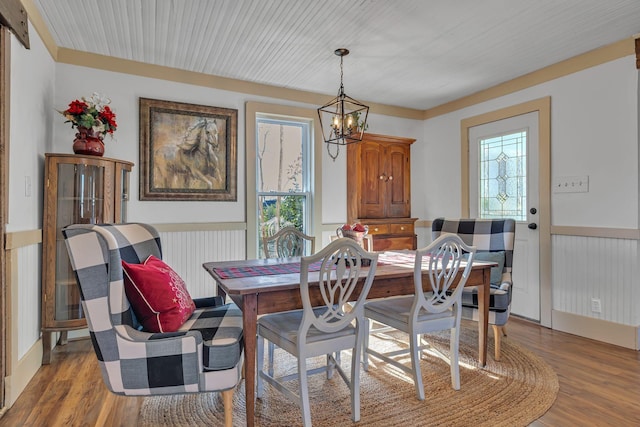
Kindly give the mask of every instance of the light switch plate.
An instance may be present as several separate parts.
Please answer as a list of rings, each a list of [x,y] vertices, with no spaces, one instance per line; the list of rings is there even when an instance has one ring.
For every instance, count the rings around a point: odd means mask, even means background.
[[[589,192],[589,176],[561,176],[554,179],[553,184],[553,193],[566,193]]]

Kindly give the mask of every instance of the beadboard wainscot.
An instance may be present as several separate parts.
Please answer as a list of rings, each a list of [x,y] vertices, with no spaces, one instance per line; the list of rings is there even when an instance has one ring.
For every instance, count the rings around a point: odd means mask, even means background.
[[[188,290],[193,298],[209,297],[216,294],[217,290],[214,282],[202,266],[204,262],[238,260],[246,259],[246,223],[196,223],[152,224],[159,232],[162,246],[163,258],[183,279],[187,285]]]
[[[637,284],[640,271],[639,247],[640,243],[640,229],[628,229],[552,226],[552,325],[553,329],[637,350],[640,350],[640,289]],[[592,298],[600,300],[601,309],[599,313],[593,311],[591,302]]]
[[[34,230],[7,232],[5,241],[7,285],[6,316],[6,361],[5,406],[10,407],[15,401],[41,366],[42,358],[42,348],[40,336],[39,309],[41,274],[42,229]]]

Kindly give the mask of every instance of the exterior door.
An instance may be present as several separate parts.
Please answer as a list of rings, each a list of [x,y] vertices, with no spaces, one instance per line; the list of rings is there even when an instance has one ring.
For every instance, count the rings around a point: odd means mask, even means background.
[[[538,160],[538,111],[517,116],[469,128],[469,199],[470,217],[489,218],[502,216],[516,218],[516,234],[513,265],[513,290],[512,313],[540,322],[540,276],[538,219],[539,215]]]

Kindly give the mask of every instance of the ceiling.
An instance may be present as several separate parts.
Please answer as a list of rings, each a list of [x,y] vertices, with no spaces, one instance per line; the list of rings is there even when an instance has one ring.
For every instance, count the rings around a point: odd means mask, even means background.
[[[344,58],[344,84],[346,94],[358,100],[425,110],[465,96],[599,47],[631,37],[640,32],[640,0],[630,0],[269,0],[30,0],[38,9],[55,43],[60,47],[280,87],[336,96],[339,87],[340,61],[333,51],[344,46],[352,52]]]

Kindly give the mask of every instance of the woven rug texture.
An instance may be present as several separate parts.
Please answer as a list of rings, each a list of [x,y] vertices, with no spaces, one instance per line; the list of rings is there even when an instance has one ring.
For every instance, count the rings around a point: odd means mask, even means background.
[[[479,426],[504,427],[526,426],[544,414],[555,401],[559,387],[557,375],[547,363],[508,337],[502,338],[502,354],[500,362],[493,361],[493,346],[491,333],[486,367],[480,368],[477,361],[477,323],[464,322],[460,342],[460,362],[461,390],[452,390],[449,366],[440,358],[427,351],[421,363],[425,395],[424,402],[417,399],[413,382],[404,372],[372,357],[368,373],[361,370],[361,420],[357,425],[370,427],[411,426]],[[224,420],[222,400],[219,393],[201,393],[184,395],[147,397],[143,403],[139,420],[141,426],[222,426]],[[355,425],[351,420],[349,389],[337,373],[328,381],[324,373],[308,377],[313,426],[334,426]],[[256,402],[256,426],[301,426],[301,416],[298,406],[265,383],[265,396]],[[374,335],[370,338],[372,347],[385,351],[407,347],[407,336],[398,332]],[[276,375],[295,372],[297,359],[278,348],[275,358]],[[240,383],[234,395],[234,426],[245,426],[244,382]],[[427,341],[446,356],[449,351],[449,333],[427,335]],[[343,352],[341,365],[350,374],[350,353]],[[308,368],[318,366],[325,361],[324,357],[307,360]],[[292,381],[287,384],[295,391],[298,381]],[[408,366],[411,359],[407,356],[399,356]]]

